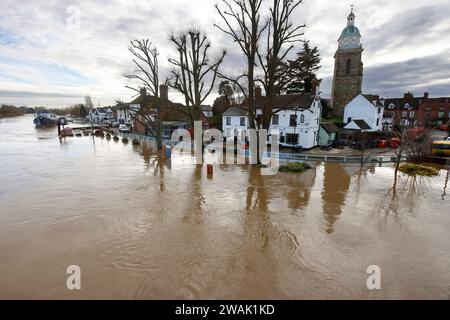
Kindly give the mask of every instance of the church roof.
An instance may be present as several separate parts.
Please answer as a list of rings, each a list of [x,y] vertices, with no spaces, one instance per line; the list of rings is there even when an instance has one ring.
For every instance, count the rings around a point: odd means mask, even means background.
[[[342,32],[340,38],[338,39],[340,39],[348,37],[357,37],[361,38],[361,35],[359,29],[355,26],[347,26]]]

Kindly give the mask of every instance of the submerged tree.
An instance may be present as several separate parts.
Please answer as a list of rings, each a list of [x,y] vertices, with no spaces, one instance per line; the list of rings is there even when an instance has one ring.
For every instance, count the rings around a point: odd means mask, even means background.
[[[297,53],[297,58],[294,60],[289,60],[289,70],[291,74],[291,82],[286,87],[286,93],[290,94],[294,94],[306,92],[312,92],[314,85],[320,81],[317,77],[317,71],[321,68],[320,64],[321,58],[317,47],[311,48],[308,41],[305,41],[303,45],[303,49]]]
[[[137,68],[134,73],[124,76],[130,80],[135,80],[138,84],[136,87],[127,85],[126,87],[139,93],[140,97],[140,108],[136,110],[133,116],[135,120],[145,127],[146,131],[156,138],[156,142],[158,150],[162,149],[162,136],[161,113],[161,101],[159,89],[159,74],[158,51],[156,47],[152,45],[149,39],[135,40],[130,42],[129,51],[135,56],[132,60]],[[147,90],[154,98],[149,100],[147,96]]]
[[[229,81],[243,95],[247,105],[246,108],[248,112],[250,128],[255,128],[256,112],[256,106],[254,97],[255,83],[255,70],[257,63],[257,52],[263,32],[266,30],[268,23],[261,21],[261,11],[263,0],[222,0],[221,5],[217,4],[215,6],[217,11],[225,24],[224,26],[214,25],[220,30],[231,37],[245,58],[245,70],[241,75],[233,76],[220,74],[221,78]]]
[[[175,47],[178,54],[177,58],[170,58],[169,61],[174,68],[171,72],[171,77],[168,82],[170,86],[176,90],[184,96],[186,108],[181,110],[189,117],[192,128],[194,125],[194,121],[201,120],[201,105],[211,93],[214,88],[218,73],[218,69],[223,61],[226,52],[224,50],[218,58],[213,61],[210,60],[209,51],[211,45],[206,36],[196,29],[191,29],[176,35],[171,35],[170,40]]]
[[[275,96],[279,95],[283,89],[291,80],[291,76],[290,67],[285,60],[297,42],[301,41],[302,31],[305,25],[297,25],[292,22],[295,11],[304,0],[273,0],[270,10],[270,14],[266,36],[266,40],[265,49],[257,51],[258,57],[263,73],[263,77],[259,82],[263,85],[266,95],[265,101],[262,112],[262,129],[269,129],[274,112],[281,111],[272,109]]]

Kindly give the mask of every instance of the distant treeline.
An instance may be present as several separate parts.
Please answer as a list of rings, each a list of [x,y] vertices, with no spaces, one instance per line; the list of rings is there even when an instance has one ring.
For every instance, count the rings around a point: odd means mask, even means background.
[[[64,108],[50,109],[43,107],[29,107],[25,106],[17,107],[13,105],[7,105],[3,104],[0,108],[0,117],[10,117],[21,116],[25,114],[33,114],[40,111],[50,111],[58,115],[62,116],[66,115],[70,115],[74,117],[84,118],[89,114],[86,108],[83,104],[79,104]]]
[[[12,105],[2,105],[0,108],[0,118],[11,117],[21,116],[25,113],[23,109],[21,108],[16,107]]]
[[[78,104],[66,108],[52,109],[52,110],[55,114],[63,116],[64,115],[70,115],[74,117],[81,118],[85,118],[88,114],[87,108],[86,108],[84,104]]]

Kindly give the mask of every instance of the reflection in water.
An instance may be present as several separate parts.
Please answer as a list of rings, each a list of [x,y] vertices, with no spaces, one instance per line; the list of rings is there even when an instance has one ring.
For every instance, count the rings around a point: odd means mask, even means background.
[[[450,229],[449,200],[445,195],[448,183],[448,171],[435,178],[416,180],[399,175],[397,198],[389,197],[394,175],[391,167],[366,167],[325,164],[299,175],[282,173],[272,177],[261,176],[260,169],[254,166],[214,166],[214,176],[208,178],[205,166],[196,166],[182,158],[169,160],[149,145],[133,146],[97,138],[85,137],[67,138],[61,145],[54,130],[36,131],[32,125],[32,118],[23,117],[0,121],[0,298],[65,299],[250,299],[385,298],[446,298],[450,279],[450,255],[448,233]],[[84,272],[83,290],[74,293],[65,289],[65,268],[71,264],[79,264]],[[383,290],[369,295],[365,286],[367,265],[378,264],[383,268]]]
[[[265,185],[264,179],[260,172],[260,169],[255,166],[251,166],[248,171],[249,179],[248,177],[247,198],[247,211],[254,209],[258,209],[263,213],[267,212],[268,206],[268,194]]]
[[[445,181],[445,183],[444,188],[442,196],[442,200],[445,200],[446,195],[448,186],[450,171],[450,170],[447,170]]]
[[[314,185],[317,172],[317,168],[314,166],[313,168],[300,175],[296,174],[290,174],[289,183],[286,187],[289,186],[288,193],[287,191],[288,207],[291,209],[300,210],[305,209],[308,205],[310,200],[311,192],[313,185]]]
[[[327,233],[333,233],[334,229],[334,225],[342,213],[342,209],[345,204],[346,197],[349,190],[351,178],[349,174],[347,173],[346,168],[340,165],[330,165],[325,166],[322,195],[323,205],[322,205],[326,223],[326,229]]]

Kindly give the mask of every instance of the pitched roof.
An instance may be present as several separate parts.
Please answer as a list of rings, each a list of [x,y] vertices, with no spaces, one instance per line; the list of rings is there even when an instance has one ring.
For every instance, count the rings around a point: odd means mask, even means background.
[[[329,133],[337,133],[340,129],[336,124],[332,123],[321,123],[321,125],[325,131],[327,131]]]
[[[289,109],[296,108],[305,109],[309,109],[312,105],[314,101],[315,97],[312,93],[303,93],[301,94],[291,94],[281,95],[273,97],[273,109]],[[263,108],[266,98],[264,95],[255,99],[256,101],[257,108]]]
[[[231,107],[225,112],[224,112],[222,116],[247,116],[249,112],[241,108],[237,107]]]
[[[391,104],[393,104],[396,110],[397,109],[404,109],[406,104],[409,104],[411,108],[417,109],[420,103],[420,101],[424,98],[414,97],[411,95],[406,94],[404,97],[400,98],[390,98],[385,100],[385,106],[388,110]]]
[[[381,101],[380,97],[378,95],[368,94],[363,94],[363,95],[369,102],[373,103],[375,100],[375,106],[378,107],[384,107],[383,103]]]
[[[362,130],[369,130],[372,128],[363,120],[355,120],[351,121],[353,122]]]

